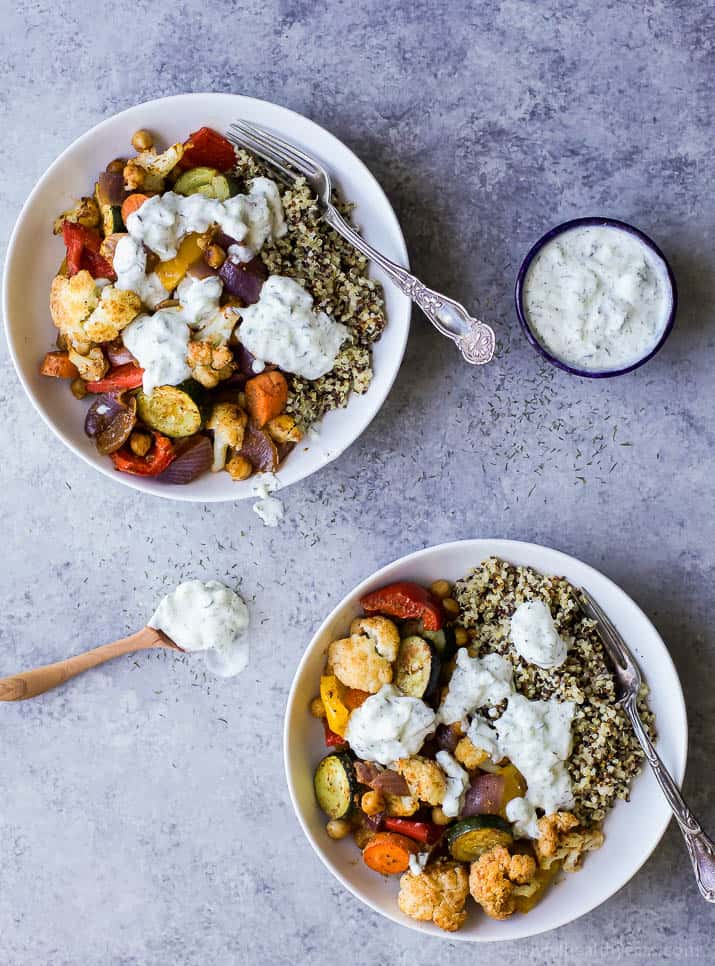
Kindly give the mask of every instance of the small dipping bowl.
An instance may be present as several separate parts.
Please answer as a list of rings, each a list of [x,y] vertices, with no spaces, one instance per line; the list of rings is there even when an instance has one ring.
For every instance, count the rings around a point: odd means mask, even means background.
[[[677,309],[677,288],[673,273],[664,255],[654,241],[634,226],[616,219],[600,217],[584,217],[565,222],[551,229],[532,246],[522,263],[517,276],[515,291],[515,298],[517,315],[527,339],[536,350],[552,364],[569,373],[588,378],[603,378],[621,375],[634,370],[646,363],[662,348],[674,325]],[[587,227],[609,227],[629,233],[645,245],[662,264],[669,283],[671,296],[670,309],[658,341],[647,353],[626,365],[607,369],[595,369],[581,368],[555,355],[539,338],[529,321],[525,307],[524,290],[528,272],[535,259],[548,243],[570,230]]]

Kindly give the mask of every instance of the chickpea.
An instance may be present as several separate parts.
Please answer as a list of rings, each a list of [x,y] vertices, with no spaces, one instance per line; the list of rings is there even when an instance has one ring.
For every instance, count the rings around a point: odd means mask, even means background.
[[[326,825],[326,832],[331,839],[340,840],[346,837],[351,831],[350,823],[343,819],[331,819]]]
[[[216,269],[222,266],[226,259],[226,252],[218,244],[209,244],[205,250],[205,259],[209,266]]]
[[[466,645],[468,641],[468,634],[466,629],[460,626],[455,628],[455,641],[458,647],[462,647]]]
[[[253,466],[249,459],[237,453],[230,458],[226,465],[226,469],[233,480],[238,481],[244,480],[250,477],[253,472]]]
[[[313,717],[321,719],[326,717],[325,707],[320,697],[315,697],[310,704],[310,712]]]
[[[106,171],[109,173],[123,173],[126,163],[126,159],[118,158],[110,162],[106,167]]]
[[[149,434],[135,429],[132,433],[129,439],[129,445],[132,452],[139,457],[144,457],[148,452],[152,444],[152,438]]]
[[[71,381],[70,388],[73,396],[78,399],[84,399],[88,392],[85,381],[80,378],[77,378]]]
[[[384,798],[380,792],[372,789],[371,791],[364,793],[361,799],[361,808],[368,816],[376,815],[385,810],[386,804]]]
[[[432,583],[431,587],[431,591],[437,598],[443,599],[449,596],[451,589],[449,581],[441,579],[443,580],[438,580]]]
[[[432,808],[431,817],[434,824],[443,826],[449,824],[451,818],[445,814],[441,806],[436,806]]]
[[[134,134],[131,140],[132,145],[136,150],[140,152],[148,150],[152,148],[154,143],[151,133],[145,129],[139,129]]]
[[[451,597],[447,597],[442,600],[442,605],[448,617],[455,618],[459,615],[460,611],[459,603]]]

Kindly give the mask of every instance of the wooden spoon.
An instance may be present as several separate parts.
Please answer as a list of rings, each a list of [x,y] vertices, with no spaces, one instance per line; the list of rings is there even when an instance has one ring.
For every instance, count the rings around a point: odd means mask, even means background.
[[[144,627],[133,635],[58,662],[12,676],[0,679],[0,701],[12,701],[29,699],[52,689],[83,672],[125,654],[147,649],[162,647],[183,650],[160,631],[150,627]]]

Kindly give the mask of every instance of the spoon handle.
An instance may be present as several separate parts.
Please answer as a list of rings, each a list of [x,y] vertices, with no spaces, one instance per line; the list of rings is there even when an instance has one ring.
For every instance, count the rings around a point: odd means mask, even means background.
[[[73,657],[8,677],[0,679],[0,701],[12,701],[29,699],[61,685],[68,680],[89,669],[128,653],[156,647],[177,647],[160,632],[152,628],[144,627],[133,635],[108,644],[103,645]]]

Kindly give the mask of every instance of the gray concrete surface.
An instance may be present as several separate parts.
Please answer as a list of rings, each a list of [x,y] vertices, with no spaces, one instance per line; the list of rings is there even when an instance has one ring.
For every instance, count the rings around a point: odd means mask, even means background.
[[[95,122],[135,102],[185,90],[232,90],[278,101],[327,125],[362,156],[383,184],[402,221],[415,270],[498,323],[500,356],[486,371],[472,372],[416,313],[406,361],[386,406],[365,436],[326,471],[285,492],[287,519],[278,531],[265,530],[248,505],[184,506],[142,497],[89,471],[46,430],[22,393],[4,346],[0,357],[2,592],[0,674],[61,657],[138,627],[164,589],[188,575],[238,580],[253,608],[253,656],[249,671],[230,683],[206,678],[199,664],[164,653],[118,662],[36,702],[3,707],[0,716],[0,963],[63,966],[237,963],[469,963],[485,955],[508,964],[712,963],[715,913],[698,900],[680,839],[672,827],[648,864],[615,899],[559,932],[489,950],[433,943],[382,920],[341,890],[313,855],[290,812],[281,763],[282,711],[294,668],[321,615],[357,580],[406,551],[462,536],[495,535],[538,541],[572,553],[607,572],[646,609],[669,644],[686,689],[692,750],[685,790],[713,829],[715,532],[713,517],[713,284],[715,228],[712,152],[713,8],[707,1],[630,3],[554,2],[448,3],[173,2],[3,3],[1,123],[0,240],[5,247],[16,213],[37,178],[60,150]],[[573,379],[543,364],[518,333],[510,294],[520,258],[538,234],[561,219],[593,212],[622,216],[652,233],[673,261],[683,300],[677,328],[661,355],[635,375],[599,382]]]

